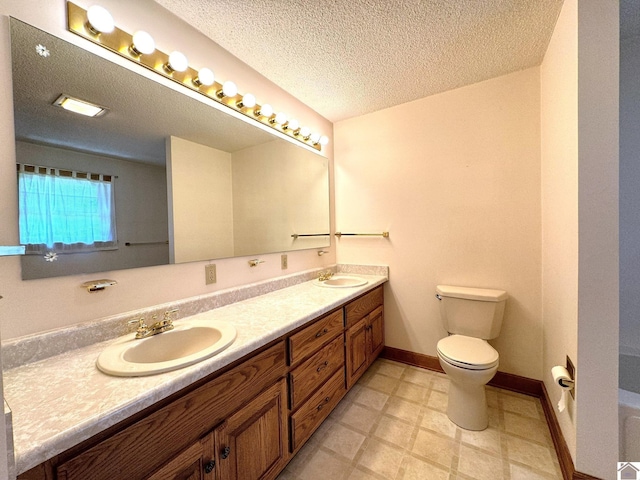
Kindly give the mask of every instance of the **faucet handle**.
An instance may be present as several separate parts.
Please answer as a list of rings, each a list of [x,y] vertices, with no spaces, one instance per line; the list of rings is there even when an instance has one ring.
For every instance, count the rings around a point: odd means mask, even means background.
[[[141,317],[141,318],[128,321],[128,324],[132,325],[137,324],[137,331],[136,329],[137,334],[143,334],[147,332],[148,330],[148,326],[146,325],[144,317]]]
[[[173,314],[178,312],[179,310],[180,309],[176,308],[164,312],[164,321],[171,322],[174,320],[171,317]]]

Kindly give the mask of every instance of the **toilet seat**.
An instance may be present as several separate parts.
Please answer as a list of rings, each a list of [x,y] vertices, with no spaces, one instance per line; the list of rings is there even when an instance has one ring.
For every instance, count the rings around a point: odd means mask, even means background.
[[[484,370],[493,368],[497,366],[499,361],[499,354],[489,343],[484,340],[477,338],[460,335],[452,335],[440,340],[437,345],[437,350],[442,359],[452,365],[469,370]]]

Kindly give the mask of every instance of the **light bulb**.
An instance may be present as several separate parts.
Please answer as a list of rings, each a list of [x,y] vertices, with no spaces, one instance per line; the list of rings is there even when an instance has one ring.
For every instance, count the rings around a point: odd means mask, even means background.
[[[309,127],[303,126],[300,130],[300,135],[306,140],[308,139],[311,132]]]
[[[164,65],[165,69],[168,73],[172,73],[174,71],[180,72],[184,72],[188,67],[188,61],[185,55],[178,51],[173,51],[169,56],[168,62]]]
[[[261,116],[270,117],[273,113],[273,109],[271,105],[269,104],[264,104],[258,109],[253,113],[257,116]]]
[[[88,24],[91,31],[96,34],[103,33],[111,33],[115,27],[114,20],[110,13],[105,8],[95,5],[90,7],[87,11]]]
[[[318,143],[320,138],[320,134],[316,133],[312,133],[314,134],[311,134],[310,139],[311,141],[314,145]]]
[[[287,120],[287,115],[282,112],[278,112],[275,116],[274,120],[276,124],[283,125]]]
[[[255,96],[250,93],[247,93],[243,96],[241,101],[237,102],[236,106],[239,108],[243,108],[244,107],[249,108],[253,108],[256,104],[256,100]]]
[[[222,89],[220,90],[216,93],[218,97],[218,98],[229,97],[234,97],[238,92],[237,87],[234,82],[230,81],[226,81],[223,85]]]
[[[329,142],[329,138],[326,136],[324,135],[319,138],[319,142],[321,146],[326,146]]]
[[[138,31],[134,33],[132,38],[133,42],[130,47],[130,51],[136,56],[144,54],[152,54],[155,50],[155,43],[151,35],[144,31]]]
[[[293,131],[297,130],[299,127],[299,122],[295,119],[290,119],[284,127],[284,128],[289,129]]]
[[[197,86],[203,85],[205,86],[209,86],[213,85],[214,81],[214,73],[210,69],[206,68],[201,68],[198,72],[197,77],[192,82]]]

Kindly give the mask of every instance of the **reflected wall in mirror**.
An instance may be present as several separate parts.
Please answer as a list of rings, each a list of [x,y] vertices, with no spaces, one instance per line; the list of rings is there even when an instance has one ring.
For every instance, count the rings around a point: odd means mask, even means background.
[[[69,253],[68,240],[46,245],[45,250],[57,253],[52,262],[42,252],[22,257],[22,277],[28,279],[232,257],[325,247],[329,245],[329,185],[327,160],[314,152],[277,137],[257,127],[17,20],[11,19],[16,154],[18,164],[62,170],[61,176],[71,172],[103,174],[113,178],[116,248],[92,250],[84,244],[82,251]],[[93,118],[78,115],[53,105],[61,93],[108,108],[106,114]],[[30,211],[21,204],[21,225]],[[294,234],[328,234],[320,237],[293,237]]]

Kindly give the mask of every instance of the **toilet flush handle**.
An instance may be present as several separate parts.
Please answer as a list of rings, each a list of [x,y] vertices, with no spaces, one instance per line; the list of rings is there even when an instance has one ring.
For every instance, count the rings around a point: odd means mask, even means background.
[[[440,294],[436,294],[435,297],[439,300],[440,300],[441,302],[442,298]]]

